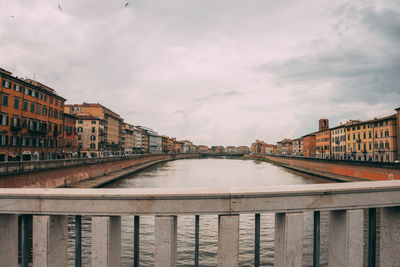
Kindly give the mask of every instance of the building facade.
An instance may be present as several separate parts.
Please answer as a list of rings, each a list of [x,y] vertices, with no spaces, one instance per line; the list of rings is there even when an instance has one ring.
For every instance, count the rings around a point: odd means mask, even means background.
[[[341,125],[331,129],[331,144],[332,158],[334,159],[341,160],[345,160],[346,158],[346,130],[345,125]]]
[[[303,138],[298,138],[293,140],[292,139],[293,155],[295,156],[299,156],[299,157],[304,155],[303,150]]]
[[[41,160],[63,158],[66,150],[63,140],[64,118],[64,107],[65,99],[56,94],[55,90],[39,82],[29,79],[24,79],[13,76],[11,72],[0,69],[0,161]]]
[[[398,160],[398,152],[397,141],[398,143],[397,120],[398,122],[397,114],[394,115],[378,119],[372,121],[374,129],[374,143],[373,160],[381,162],[393,162]]]
[[[121,133],[122,119],[118,114],[114,112],[100,104],[96,103],[84,103],[82,104],[65,105],[65,113],[74,114],[76,115],[87,114],[100,118],[104,120],[104,155],[117,155],[122,153]]]
[[[347,160],[373,161],[373,130],[374,132],[373,125],[373,121],[350,121],[346,123],[346,148]]]
[[[312,134],[309,134],[302,137],[303,139],[303,149],[304,157],[312,158],[316,157],[316,136],[313,132]]]
[[[328,129],[319,131],[315,134],[316,140],[316,157],[319,158],[323,158],[327,159],[331,157],[331,141],[330,130]]]
[[[69,114],[64,114],[63,121],[63,154],[63,158],[73,158],[78,157],[78,147],[79,149],[78,136],[76,130],[76,125],[77,117],[73,115]]]
[[[78,151],[79,157],[87,158],[88,157],[100,157],[104,156],[104,140],[105,132],[104,134],[105,123],[104,119],[94,116],[88,114],[82,115],[76,115],[77,118],[76,123],[77,135],[78,133],[79,146]]]

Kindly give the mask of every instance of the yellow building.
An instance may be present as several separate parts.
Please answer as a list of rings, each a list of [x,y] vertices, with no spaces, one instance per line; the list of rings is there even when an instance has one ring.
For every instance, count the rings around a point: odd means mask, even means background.
[[[373,144],[374,140],[373,137],[374,125],[373,120],[361,122],[362,121],[350,121],[346,123],[346,159],[351,160],[372,161],[373,156]]]
[[[374,132],[374,145],[373,160],[381,162],[393,162],[398,159],[397,156],[397,139],[398,135],[397,130],[397,114],[395,114],[390,116],[378,119],[373,120]]]

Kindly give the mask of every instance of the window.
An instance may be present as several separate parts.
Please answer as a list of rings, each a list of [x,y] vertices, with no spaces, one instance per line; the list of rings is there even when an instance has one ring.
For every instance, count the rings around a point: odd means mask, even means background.
[[[47,95],[44,95],[44,101],[47,101]]]
[[[373,132],[369,131],[369,138],[372,138],[372,133]]]
[[[50,104],[53,104],[53,99],[54,98],[50,97]]]
[[[14,84],[14,90],[18,92],[21,92],[22,88],[22,86],[17,84]]]
[[[90,138],[90,140],[95,141],[96,140],[96,136],[95,135],[91,135]]]
[[[18,97],[14,97],[14,107],[15,109],[19,109],[19,98]]]
[[[8,143],[8,136],[6,135],[0,135],[0,145],[7,145]]]
[[[53,110],[50,106],[49,111],[49,116],[50,118],[53,117]]]
[[[35,113],[35,103],[33,102],[31,102],[30,112]]]
[[[96,122],[97,121],[93,120],[92,119],[91,124],[96,124]]]
[[[369,143],[369,150],[373,149],[372,148],[372,143]]]
[[[388,137],[389,135],[389,131],[387,129],[385,132],[385,137]]]
[[[389,149],[390,147],[389,148],[389,143],[387,141],[385,144],[385,148]]]
[[[3,87],[10,89],[11,87],[11,82],[6,80],[3,80]]]
[[[24,88],[24,94],[28,94],[27,95],[29,94],[29,89],[28,88]]]
[[[45,106],[43,106],[42,113],[43,116],[47,116],[47,107]]]
[[[8,97],[10,96],[3,94],[3,101],[2,102],[4,106],[8,106]]]
[[[95,144],[93,143],[91,143],[90,146],[91,149],[95,149]]]
[[[27,128],[27,119],[25,118],[23,118],[22,122],[22,126],[23,128]]]
[[[26,111],[28,111],[28,101],[26,101],[24,100],[23,110]]]
[[[36,92],[32,90],[30,92],[32,97],[36,97]]]
[[[78,120],[78,124],[82,124],[83,123],[82,120]]]
[[[96,128],[94,127],[92,127],[92,133],[95,133],[96,132]]]
[[[60,111],[59,115],[59,119],[62,120],[64,116],[63,117],[63,112]]]
[[[37,114],[41,114],[41,104],[37,104]]]
[[[55,105],[58,106],[58,99],[55,100]]]
[[[54,118],[58,119],[58,110],[56,109],[54,109]]]
[[[2,114],[0,114],[0,125],[8,125],[9,118],[8,115]]]
[[[366,139],[366,132],[363,132],[363,138]]]
[[[77,128],[78,132],[83,132],[83,128],[81,127],[79,127]]]

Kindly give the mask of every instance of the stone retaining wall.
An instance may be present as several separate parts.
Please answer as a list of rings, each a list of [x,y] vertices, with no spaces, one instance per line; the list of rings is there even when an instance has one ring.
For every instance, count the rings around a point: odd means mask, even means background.
[[[159,154],[155,155],[143,155],[131,157],[109,158],[82,159],[70,160],[61,160],[41,162],[29,162],[29,165],[22,161],[23,167],[19,169],[9,162],[8,171],[0,175],[0,188],[10,188],[33,187],[52,188],[74,183],[88,179],[92,179],[107,174],[140,164],[155,161],[198,157],[198,154],[180,154],[176,155],[164,154]],[[14,171],[11,173],[10,165]]]
[[[400,164],[382,165],[365,162],[347,162],[324,160],[318,160],[303,158],[272,156],[257,156],[257,157],[266,159],[275,162],[295,167],[303,168],[312,171],[312,170],[345,176],[365,179],[370,180],[400,180]]]

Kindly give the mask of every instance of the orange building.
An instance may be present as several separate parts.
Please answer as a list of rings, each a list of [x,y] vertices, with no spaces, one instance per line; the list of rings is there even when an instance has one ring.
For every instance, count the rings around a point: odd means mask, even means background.
[[[24,79],[13,76],[11,72],[0,68],[0,161],[37,160],[63,158],[65,149],[63,145],[64,105],[65,99],[56,94],[55,90],[39,82],[29,79]]]
[[[303,139],[303,149],[304,157],[309,157],[314,158],[316,155],[316,136],[313,132],[312,134],[309,134],[302,137]]]
[[[255,154],[266,154],[266,149],[267,145],[264,141],[256,140],[255,142],[251,144],[251,152]]]
[[[77,157],[78,155],[78,136],[76,132],[76,123],[77,117],[73,115],[69,114],[64,114],[64,118],[63,119],[64,123],[63,130],[63,146],[64,148],[63,153],[65,158],[70,158]]]
[[[397,160],[400,160],[400,107],[396,109],[397,113],[397,151],[398,149],[397,154]]]
[[[316,132],[315,136],[316,138],[316,157],[319,158],[330,158],[331,156],[331,133],[330,129],[326,129],[328,130],[323,130]]]

